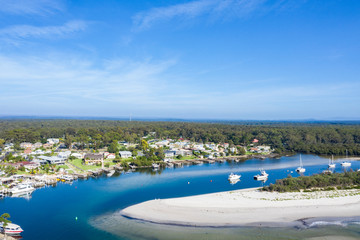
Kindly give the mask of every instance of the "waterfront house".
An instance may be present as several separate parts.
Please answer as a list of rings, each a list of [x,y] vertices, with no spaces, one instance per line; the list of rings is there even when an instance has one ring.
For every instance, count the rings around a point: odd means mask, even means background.
[[[100,153],[87,153],[86,155],[85,153],[84,160],[85,164],[93,165],[95,164],[102,163],[104,159],[104,155]]]
[[[39,156],[38,158],[45,161],[50,164],[54,164],[59,165],[65,164],[65,160],[66,159],[62,158],[55,156],[50,156],[52,157],[46,156]]]
[[[128,158],[132,157],[132,153],[129,151],[119,151],[119,154],[121,158]]]
[[[79,153],[73,153],[69,156],[72,156],[78,159],[81,159],[85,156],[83,154]]]
[[[165,158],[171,158],[175,156],[176,152],[177,151],[170,150],[168,150],[164,152]]]
[[[46,144],[43,144],[43,148],[47,149],[52,148],[53,144],[48,143],[44,143]]]
[[[115,159],[116,157],[114,153],[109,153],[106,158],[107,159]]]
[[[63,152],[59,152],[57,156],[60,158],[67,159],[70,157],[71,153],[71,151],[67,151]]]

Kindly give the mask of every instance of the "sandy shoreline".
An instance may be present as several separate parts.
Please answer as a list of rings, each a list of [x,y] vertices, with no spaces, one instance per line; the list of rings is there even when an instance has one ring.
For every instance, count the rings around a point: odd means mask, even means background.
[[[152,200],[128,207],[122,210],[120,214],[126,217],[157,223],[190,226],[226,227],[235,226],[293,226],[305,224],[302,219],[317,218],[355,217],[360,215],[360,189],[332,191],[327,191],[304,193],[277,193],[261,192],[256,189],[245,189],[241,190],[201,195],[179,198]]]

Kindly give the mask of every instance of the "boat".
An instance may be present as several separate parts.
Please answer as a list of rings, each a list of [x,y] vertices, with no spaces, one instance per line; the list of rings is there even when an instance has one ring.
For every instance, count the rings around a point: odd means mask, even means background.
[[[335,168],[336,166],[336,165],[333,160],[333,154],[331,160],[329,159],[328,169],[329,168]]]
[[[152,166],[153,169],[156,169],[160,167],[160,165],[156,163],[153,163]]]
[[[36,189],[29,184],[18,184],[17,186],[9,190],[10,193],[14,195],[15,194],[26,193],[30,193],[34,191]]]
[[[5,228],[4,230],[3,223],[0,223],[0,228],[1,232],[3,232],[8,235],[18,235],[22,233],[23,231],[23,230],[19,225],[12,223],[8,223]]]
[[[263,180],[267,180],[267,179],[269,175],[270,174],[267,174],[265,170],[261,169],[263,170],[260,170],[260,174],[258,174],[254,176],[254,180],[263,181]]]
[[[341,166],[344,167],[350,167],[351,166],[351,162],[345,161],[341,163]]]
[[[66,182],[70,182],[74,180],[74,178],[72,176],[68,175],[64,175],[61,177],[61,181]]]
[[[304,173],[306,171],[304,167],[303,167],[301,155],[300,153],[300,165],[296,170],[297,173]]]
[[[242,175],[239,175],[232,173],[228,176],[228,180],[230,181],[235,180],[239,180],[241,176]]]
[[[107,175],[107,177],[111,177],[115,172],[115,170],[111,170]]]
[[[350,167],[351,166],[351,162],[347,161],[345,161],[341,163],[341,166],[344,167]],[[346,148],[346,160],[348,157],[348,152]]]
[[[332,171],[328,169],[326,170],[325,170],[321,173],[326,174],[332,174]]]

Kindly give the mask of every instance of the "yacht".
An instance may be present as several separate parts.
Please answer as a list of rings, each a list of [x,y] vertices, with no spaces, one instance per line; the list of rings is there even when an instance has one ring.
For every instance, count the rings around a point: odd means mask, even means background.
[[[240,179],[241,175],[236,175],[238,174],[231,173],[228,177],[228,179],[229,181],[238,180]]]
[[[36,189],[29,184],[18,184],[17,186],[9,190],[11,193],[12,194],[26,193],[30,193],[34,191]]]
[[[345,161],[341,163],[341,166],[344,167],[350,167],[351,166],[351,162],[347,161]],[[348,157],[348,151],[346,148],[346,160]]]
[[[19,225],[11,223],[8,223],[5,228],[4,230],[3,223],[0,223],[0,228],[1,232],[3,232],[8,235],[18,235],[22,233],[23,231],[23,230]]]
[[[333,158],[333,154],[331,160],[329,159],[328,169],[329,168],[335,168],[336,167],[336,163],[335,165]]]
[[[268,174],[267,174],[265,170],[260,170],[260,174],[258,174],[254,176],[254,180],[263,181],[263,180],[267,180],[268,176],[270,175]]]
[[[62,181],[65,182],[70,182],[74,180],[74,178],[72,176],[68,175],[63,175],[61,178]]]
[[[300,165],[296,170],[297,173],[304,173],[306,171],[304,167],[303,166],[301,157],[301,153],[300,155]]]
[[[351,162],[345,161],[341,163],[341,166],[344,167],[350,167],[351,166]]]

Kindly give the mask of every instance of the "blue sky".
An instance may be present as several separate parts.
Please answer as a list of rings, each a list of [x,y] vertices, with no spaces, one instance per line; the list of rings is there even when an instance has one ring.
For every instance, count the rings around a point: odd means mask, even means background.
[[[294,119],[360,119],[360,0],[206,0],[183,1],[147,0],[130,1],[110,0],[103,1],[87,0],[0,0],[0,115],[81,116],[127,117],[163,118],[258,119],[265,120]]]

